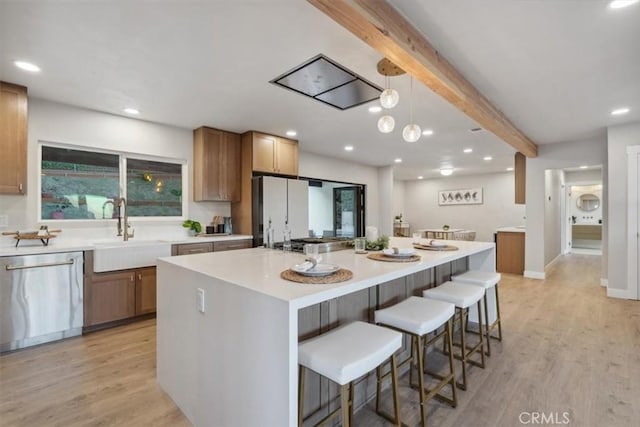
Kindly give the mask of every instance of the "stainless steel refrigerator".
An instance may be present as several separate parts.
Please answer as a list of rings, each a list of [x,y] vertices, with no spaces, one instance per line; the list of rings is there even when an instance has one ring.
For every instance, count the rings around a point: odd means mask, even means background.
[[[254,246],[261,246],[264,241],[264,233],[270,221],[274,232],[274,240],[278,242],[284,240],[285,221],[290,231],[292,238],[304,238],[309,236],[309,200],[308,181],[268,176],[253,177],[252,186],[253,207],[252,218],[252,231],[254,238]]]

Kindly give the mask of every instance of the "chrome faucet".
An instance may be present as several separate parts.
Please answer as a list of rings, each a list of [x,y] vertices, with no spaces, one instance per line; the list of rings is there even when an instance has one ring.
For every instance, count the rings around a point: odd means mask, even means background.
[[[105,214],[105,208],[107,204],[111,204],[114,210],[115,210],[115,205],[114,200],[108,199],[103,203],[102,210],[102,218],[105,219],[106,219]],[[113,215],[112,216],[113,218]]]
[[[118,218],[117,229],[118,233],[117,236],[123,236],[123,240],[127,242],[129,238],[134,238],[134,233],[129,233],[128,229],[129,225],[128,218],[128,210],[126,206],[126,201],[124,197],[117,199],[118,214]],[[124,207],[124,219],[122,216],[122,210]],[[123,232],[123,226],[122,221],[124,221],[124,235]]]

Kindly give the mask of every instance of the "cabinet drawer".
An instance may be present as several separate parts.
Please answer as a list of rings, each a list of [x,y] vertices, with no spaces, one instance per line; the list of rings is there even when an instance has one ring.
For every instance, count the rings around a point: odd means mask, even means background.
[[[252,247],[252,239],[245,239],[243,240],[234,240],[228,241],[214,242],[214,252],[232,250],[250,248]]]
[[[177,245],[176,255],[185,255],[203,253],[212,252],[214,249],[213,243],[209,242],[203,243],[183,244]]]

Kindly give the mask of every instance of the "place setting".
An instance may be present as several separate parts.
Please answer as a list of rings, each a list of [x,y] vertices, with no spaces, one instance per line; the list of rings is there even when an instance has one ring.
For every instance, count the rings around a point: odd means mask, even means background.
[[[305,261],[281,272],[281,278],[299,283],[312,284],[328,284],[337,283],[349,280],[353,277],[352,271],[347,269],[342,268],[336,264],[328,263],[322,263],[322,257],[319,253],[319,245],[315,244],[304,244]]]
[[[415,249],[423,250],[438,251],[457,251],[459,247],[451,245],[444,241],[440,241],[433,239],[427,240],[419,239],[415,239],[416,236],[414,236],[414,241],[412,244]]]
[[[367,258],[378,261],[391,262],[412,262],[419,261],[422,257],[412,248],[400,248],[395,247],[391,248],[383,249],[382,251],[368,254]]]

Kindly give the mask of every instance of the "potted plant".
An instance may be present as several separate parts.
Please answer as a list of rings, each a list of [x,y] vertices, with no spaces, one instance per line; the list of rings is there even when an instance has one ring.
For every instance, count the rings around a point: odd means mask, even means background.
[[[202,231],[202,227],[200,223],[200,222],[188,219],[184,221],[182,225],[184,228],[188,228],[192,233],[194,236]]]

